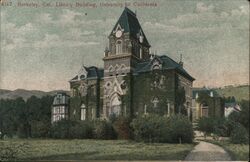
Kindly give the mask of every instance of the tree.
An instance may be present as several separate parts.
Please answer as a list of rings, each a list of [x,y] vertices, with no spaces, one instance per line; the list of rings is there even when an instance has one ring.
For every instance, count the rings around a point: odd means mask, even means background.
[[[23,109],[25,109],[25,102],[22,98],[18,98],[13,100],[7,99],[5,100],[1,99],[0,102],[0,130],[1,134],[0,137],[2,138],[6,135],[10,137],[11,137],[17,134],[17,132],[20,128],[20,125],[22,122],[20,118],[20,114],[21,114]]]
[[[176,108],[175,112],[179,114],[187,115],[187,111],[184,105],[184,104],[186,100],[185,94],[185,90],[184,87],[180,87],[182,88],[178,88],[176,92]]]
[[[248,131],[249,133],[249,104],[250,104],[249,100],[243,100],[240,102],[241,110],[239,114],[239,121]]]

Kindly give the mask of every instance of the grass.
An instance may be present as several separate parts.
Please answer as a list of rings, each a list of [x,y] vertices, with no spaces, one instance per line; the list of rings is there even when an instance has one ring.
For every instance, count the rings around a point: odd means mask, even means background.
[[[183,160],[186,156],[193,148],[195,144],[174,144],[152,143],[154,144],[137,143],[132,141],[120,140],[70,140],[34,139],[21,139],[17,140],[0,140],[0,146],[10,146],[12,147],[24,144],[28,146],[24,152],[20,152],[16,155],[16,159],[21,160]]]
[[[224,148],[230,155],[232,159],[232,160],[243,161],[249,161],[249,144],[233,144],[231,143],[227,140],[220,141],[210,140],[204,140],[206,141],[220,146]]]

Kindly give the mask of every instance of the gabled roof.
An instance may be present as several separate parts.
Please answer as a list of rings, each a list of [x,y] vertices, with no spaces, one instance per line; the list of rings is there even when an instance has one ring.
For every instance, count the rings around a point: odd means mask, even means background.
[[[145,35],[137,18],[135,13],[126,7],[125,6],[124,10],[121,15],[114,27],[110,34],[111,35],[116,29],[118,25],[119,24],[124,31],[122,32],[129,33],[131,34],[129,35],[136,39],[138,39],[137,35],[141,32],[144,38],[143,44],[150,47],[150,44],[149,44],[147,39]]]
[[[161,64],[162,67],[160,68],[163,70],[168,70],[173,69],[177,70],[177,71],[191,80],[195,80],[192,76],[187,73],[185,69],[179,64],[173,60],[169,57],[165,55],[161,55],[163,56],[154,56],[154,58],[150,60],[143,62],[137,64],[135,71],[135,73],[139,73],[152,71],[152,66],[154,61],[158,60]]]
[[[83,77],[79,76],[79,74],[75,76],[75,77],[70,80],[70,82],[73,81],[75,81],[84,79],[97,78],[95,79],[99,78],[103,78],[104,74],[104,70],[102,68],[98,68],[94,66],[90,66],[90,67],[83,66],[82,68],[84,67],[87,73],[87,74],[88,75]]]

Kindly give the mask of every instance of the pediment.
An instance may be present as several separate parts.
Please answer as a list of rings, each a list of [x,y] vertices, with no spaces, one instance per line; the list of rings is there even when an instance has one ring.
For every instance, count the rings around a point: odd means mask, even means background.
[[[88,73],[86,67],[82,66],[78,73],[78,80],[81,80],[87,78]]]

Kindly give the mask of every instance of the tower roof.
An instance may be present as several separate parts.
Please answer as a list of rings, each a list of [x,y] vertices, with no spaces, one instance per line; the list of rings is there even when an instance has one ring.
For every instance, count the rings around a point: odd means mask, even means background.
[[[147,39],[145,35],[137,18],[135,13],[126,7],[125,6],[124,10],[121,15],[114,27],[110,35],[111,35],[113,31],[115,31],[118,25],[119,24],[124,31],[126,33],[130,33],[130,37],[131,36],[136,39],[138,39],[138,35],[141,31],[142,36],[143,34],[144,39],[143,43],[148,46],[150,46]]]

